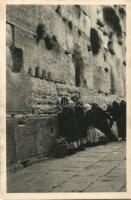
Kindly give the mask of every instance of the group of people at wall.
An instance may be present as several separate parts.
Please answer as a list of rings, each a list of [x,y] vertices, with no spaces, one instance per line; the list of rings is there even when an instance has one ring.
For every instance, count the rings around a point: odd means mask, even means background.
[[[118,139],[125,140],[126,138],[126,102],[123,100],[119,103],[115,101],[110,105],[107,105],[107,106],[106,110],[103,109],[95,103],[91,104],[93,105],[83,103],[78,95],[74,95],[74,96],[70,98],[65,96],[62,96],[60,101],[58,105],[58,111],[59,109],[58,116],[59,137],[64,138],[67,144],[68,148],[69,151],[84,150],[85,145],[86,146],[92,146],[100,144],[105,144],[111,141],[118,141]]]

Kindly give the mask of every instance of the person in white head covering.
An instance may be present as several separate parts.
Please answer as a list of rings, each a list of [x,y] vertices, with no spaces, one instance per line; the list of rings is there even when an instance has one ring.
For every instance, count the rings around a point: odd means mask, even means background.
[[[95,121],[95,115],[94,110],[93,110],[91,105],[90,104],[86,104],[84,105],[85,109],[85,123],[87,135],[87,145],[92,146],[97,145],[99,141],[96,133],[94,125],[95,123],[94,119]]]
[[[84,103],[84,111],[86,114],[87,111],[91,109],[91,105],[86,103],[85,105]]]
[[[75,105],[75,115],[77,123],[77,138],[78,150],[84,150],[84,139],[86,135],[85,125],[84,120],[84,111],[83,104],[82,100],[78,94],[76,94],[70,99],[72,99]]]

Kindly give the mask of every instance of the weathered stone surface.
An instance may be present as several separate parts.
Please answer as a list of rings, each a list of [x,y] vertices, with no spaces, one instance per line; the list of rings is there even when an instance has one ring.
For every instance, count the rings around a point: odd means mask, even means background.
[[[14,23],[19,25],[24,28],[34,32],[36,31],[36,27],[38,23],[38,7],[34,5],[20,5],[22,6],[16,5],[10,5],[12,6],[7,6],[6,15],[7,13],[7,20],[8,20]],[[32,21],[32,16],[34,16],[33,19]],[[18,14],[15,14],[16,13]]]
[[[6,88],[7,86],[7,102],[6,100],[7,108],[7,112],[14,113],[18,113],[23,111],[27,113],[27,112],[31,112],[31,106],[27,104],[27,100],[30,96],[32,89],[32,87],[27,75],[23,72],[19,73],[14,73],[9,70],[7,70],[7,83]]]
[[[13,37],[12,26],[10,24],[6,24],[6,45],[9,47],[11,47],[13,39]]]
[[[125,164],[124,156],[121,162],[117,160],[113,161],[108,160],[108,158],[114,151],[116,148],[118,153],[117,156],[118,158],[121,154],[122,151],[125,155],[125,143],[121,143],[117,142],[118,143],[110,143],[106,145],[93,147],[88,147],[85,151],[79,152],[73,155],[60,159],[55,159],[47,160],[43,162],[30,166],[14,173],[8,174],[7,184],[7,188],[8,192],[68,192],[126,192],[126,174],[125,169],[120,170],[119,167]],[[97,159],[93,162],[88,161],[89,155],[95,159]],[[104,155],[108,161],[102,161]]]
[[[104,192],[102,191],[111,192],[112,190],[116,191],[120,191],[123,185],[123,183],[118,181],[118,182],[115,181],[114,183],[112,180],[112,182],[105,180],[106,181],[102,180],[104,181],[96,181],[96,183],[92,186],[88,188],[87,188],[86,192],[97,192],[95,191],[100,192]]]
[[[8,141],[7,148],[7,155],[8,153],[7,159],[7,163],[12,164],[16,162],[21,162],[27,160],[28,160],[32,157],[37,157],[38,155],[47,154],[50,150],[55,141],[56,136],[58,132],[57,127],[57,120],[55,116],[53,117],[45,116],[19,115],[15,115],[17,116],[7,119],[7,143]]]
[[[57,93],[57,94],[61,96],[62,95],[69,95],[70,96],[74,94],[74,93],[78,93],[79,95],[80,90],[79,92],[80,89],[74,86],[67,85],[57,84],[56,83]]]
[[[14,35],[15,41],[12,41],[12,31],[11,25],[7,24],[7,46],[11,45],[11,41],[15,44],[15,46],[23,50],[24,68],[26,74],[31,68],[32,72],[32,76],[35,76],[35,71],[38,66],[39,68],[39,75],[38,79],[28,78],[31,85],[33,84],[33,92],[41,94],[45,92],[50,93],[56,93],[55,85],[52,82],[51,84],[42,79],[42,70],[45,70],[46,75],[50,73],[52,81],[75,86],[75,66],[72,59],[72,55],[75,48],[79,47],[79,55],[83,61],[83,66],[80,66],[81,70],[81,87],[86,87],[91,89],[108,93],[112,92],[117,95],[124,97],[125,93],[125,71],[123,66],[122,66],[125,59],[125,36],[123,31],[122,45],[118,44],[118,38],[115,33],[113,33],[112,40],[114,44],[114,50],[117,55],[111,55],[108,51],[109,34],[113,30],[104,21],[102,12],[103,6],[69,5],[71,6],[64,5],[60,5],[59,10],[57,5],[51,6],[27,6],[23,5],[19,6],[7,6],[7,20],[14,25]],[[59,46],[59,49],[49,50],[46,47],[44,39],[41,39],[38,44],[36,41],[36,29],[39,23],[45,25],[47,34],[51,36],[55,36]],[[97,55],[93,56],[92,50],[88,49],[90,45],[90,32],[91,28],[95,28],[97,31],[100,38],[101,47]],[[7,47],[7,65],[12,66],[11,53]],[[122,29],[124,32],[125,19],[120,18]],[[97,20],[101,20],[104,25],[102,28],[97,24]],[[45,91],[48,84],[52,89]],[[117,7],[116,11],[119,15],[119,7]],[[105,72],[105,68],[108,68],[108,72]],[[31,20],[33,15],[33,21]],[[106,34],[103,34],[104,30]]]
[[[36,78],[31,78],[33,92],[36,92],[37,90],[38,94],[40,94],[51,95],[56,94],[56,88],[55,83],[46,81],[47,80],[43,80]]]
[[[6,144],[7,150],[6,148],[7,154],[7,166],[10,166],[13,162],[13,164],[17,162],[16,147],[15,133],[14,135],[15,129],[15,119],[12,117],[8,116],[7,118],[6,133],[6,142],[7,146]]]
[[[7,32],[7,46],[6,50],[7,74],[7,112],[12,114],[31,113],[38,114],[49,113],[53,106],[55,106],[57,100],[57,96],[65,95],[70,96],[77,92],[86,103],[98,103],[102,108],[106,107],[107,103],[125,98],[125,92],[126,88],[125,83],[126,59],[125,57],[126,51],[126,34],[125,29],[126,25],[125,15],[123,18],[119,12],[119,8],[125,9],[124,6],[111,6],[119,17],[121,28],[121,36],[119,36],[111,26],[104,21],[103,10],[105,6],[71,5],[7,5],[6,14],[7,12],[7,24],[6,28]],[[27,158],[30,155],[35,155],[36,151],[40,153],[47,151],[45,150],[40,141],[47,140],[48,144],[48,130],[43,137],[44,126],[47,127],[46,122],[40,122],[35,119],[34,123],[38,124],[38,128],[40,131],[38,134],[38,141],[34,151],[30,150],[34,147],[29,144],[29,148],[25,149],[26,145],[26,140],[23,139],[24,143],[22,144],[24,148],[20,150],[18,145],[19,155],[23,160],[24,150]],[[24,138],[24,133],[28,135],[34,145],[34,136],[30,136],[31,128],[33,122],[23,118],[21,123],[25,122],[28,124],[17,126],[18,133]],[[13,57],[13,48],[20,49],[22,56],[20,70],[13,70],[17,69]],[[92,50],[94,47],[91,35],[91,30],[94,29],[98,40],[94,42],[98,45],[97,51]],[[39,34],[37,29],[40,24],[44,27],[42,35],[39,39]],[[79,85],[76,77],[79,77],[80,81]],[[114,52],[110,51],[112,46]],[[17,135],[18,139],[21,137]]]
[[[7,68],[12,69],[13,65],[11,51],[10,49],[7,45],[6,47],[6,64]]]

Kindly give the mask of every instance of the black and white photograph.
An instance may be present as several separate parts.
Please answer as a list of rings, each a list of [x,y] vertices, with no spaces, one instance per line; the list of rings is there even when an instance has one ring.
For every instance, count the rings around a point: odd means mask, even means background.
[[[126,64],[126,4],[111,4],[108,1],[108,5],[102,4],[97,5],[69,4],[10,4],[6,5],[6,183],[7,193],[75,193],[118,192],[122,193],[127,191],[126,166],[126,135]]]

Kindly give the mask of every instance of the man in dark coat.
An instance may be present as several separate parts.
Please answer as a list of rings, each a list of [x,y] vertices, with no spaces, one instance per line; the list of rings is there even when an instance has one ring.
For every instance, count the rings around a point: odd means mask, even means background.
[[[121,117],[120,106],[118,102],[114,101],[112,104],[112,106],[111,115],[112,115],[114,120],[116,121],[118,131],[118,135],[121,139],[122,136],[121,125]]]
[[[66,97],[62,97],[61,100],[62,112],[58,114],[59,133],[59,135],[65,138],[68,143],[72,144],[73,149],[74,149],[73,142],[76,141],[78,136],[77,125],[75,114],[75,108],[72,106],[71,105],[68,98]]]
[[[120,134],[122,138],[122,140],[125,140],[126,138],[126,103],[123,99],[120,103],[120,123],[121,121],[120,126],[121,134]]]
[[[84,110],[83,103],[81,101],[79,96],[78,95],[74,95],[71,99],[72,99],[75,105],[75,114],[77,125],[77,132],[78,130],[77,138],[80,142],[80,145],[79,150],[84,150],[84,143],[83,145],[81,139],[85,137],[86,137],[85,121]]]
[[[98,129],[104,133],[107,137],[110,141],[111,139],[111,130],[110,121],[111,119],[109,115],[100,107],[96,104],[93,104],[92,107],[94,114],[94,127]]]

